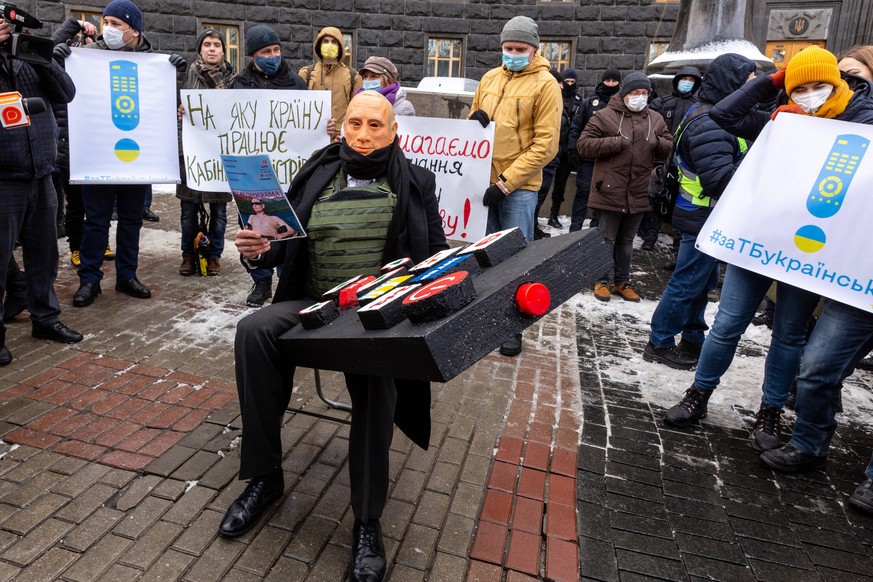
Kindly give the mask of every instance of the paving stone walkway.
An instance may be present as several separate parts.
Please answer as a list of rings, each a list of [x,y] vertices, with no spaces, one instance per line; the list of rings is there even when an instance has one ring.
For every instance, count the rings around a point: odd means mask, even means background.
[[[644,322],[631,312],[591,319],[583,307],[593,299],[587,291],[527,330],[522,357],[509,359],[493,353],[449,383],[433,386],[431,447],[422,452],[397,431],[391,451],[391,488],[383,524],[392,580],[520,582],[534,580],[859,580],[872,575],[873,520],[849,508],[846,501],[865,467],[873,442],[867,426],[842,425],[827,470],[793,477],[777,476],[762,466],[748,447],[752,411],[730,407],[737,424],[709,422],[688,431],[668,430],[660,421],[664,407],[647,398],[647,387],[634,379],[629,353],[639,353],[645,341]],[[220,278],[178,277],[178,206],[172,195],[158,193],[154,207],[163,221],[145,226],[140,274],[155,296],[144,302],[112,292],[113,265],[106,263],[105,293],[88,309],[69,307],[78,280],[68,262],[61,265],[58,286],[66,323],[86,334],[84,342],[68,347],[32,339],[24,316],[9,325],[8,344],[16,359],[0,375],[0,580],[102,580],[345,580],[352,528],[347,465],[348,414],[327,407],[316,395],[312,370],[300,370],[283,430],[286,493],[254,530],[233,541],[215,535],[226,507],[244,487],[236,480],[240,428],[231,349],[235,322],[248,311],[241,306],[251,282],[229,252]],[[665,244],[654,253],[637,253],[634,276],[643,297],[657,297],[669,276]],[[322,371],[324,392],[335,401],[347,399],[340,374]]]

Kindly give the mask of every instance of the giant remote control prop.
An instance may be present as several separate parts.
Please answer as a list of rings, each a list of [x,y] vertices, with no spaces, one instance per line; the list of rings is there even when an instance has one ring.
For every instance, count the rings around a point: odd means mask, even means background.
[[[597,229],[588,229],[527,244],[517,228],[489,235],[471,246],[446,250],[415,266],[405,259],[384,266],[382,277],[357,277],[325,293],[323,300],[299,312],[303,323],[282,335],[280,339],[291,350],[295,365],[371,375],[444,382],[448,381],[573,296],[611,268],[612,258]]]

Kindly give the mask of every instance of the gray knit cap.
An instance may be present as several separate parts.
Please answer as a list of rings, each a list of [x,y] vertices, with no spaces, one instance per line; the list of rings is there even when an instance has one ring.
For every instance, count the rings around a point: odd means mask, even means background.
[[[652,88],[650,80],[643,72],[635,71],[627,75],[621,83],[619,94],[623,98],[632,91],[638,89],[645,89],[651,92]]]
[[[538,26],[530,17],[524,16],[516,16],[508,21],[503,28],[500,39],[502,43],[510,41],[522,42],[538,48],[540,42],[538,32]]]

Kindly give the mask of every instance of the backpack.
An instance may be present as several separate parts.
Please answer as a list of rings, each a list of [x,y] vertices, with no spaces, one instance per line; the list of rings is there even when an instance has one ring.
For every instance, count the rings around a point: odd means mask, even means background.
[[[306,66],[301,69],[299,73],[306,83],[309,90],[312,90],[313,83],[311,76],[311,71],[314,65],[312,66]],[[350,77],[348,93],[348,101],[350,102],[353,95],[355,79],[358,73],[353,67],[349,67],[350,73]]]
[[[680,175],[678,165],[676,161],[678,154],[678,145],[684,131],[691,122],[702,117],[709,109],[699,108],[700,103],[695,103],[686,113],[680,122],[674,134],[674,141],[666,161],[661,164],[656,165],[652,171],[648,194],[653,214],[659,218],[662,222],[671,223],[673,211],[675,206],[680,184]]]

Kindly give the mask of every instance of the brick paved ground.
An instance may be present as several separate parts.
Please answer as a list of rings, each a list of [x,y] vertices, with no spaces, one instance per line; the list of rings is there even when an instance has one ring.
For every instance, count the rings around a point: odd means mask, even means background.
[[[586,317],[579,308],[591,295],[582,295],[525,332],[525,353],[515,360],[493,354],[448,384],[434,386],[431,449],[421,452],[398,432],[392,447],[390,499],[383,522],[392,580],[498,581],[602,579],[859,579],[869,572],[873,522],[846,507],[846,497],[859,477],[873,441],[863,427],[842,428],[829,470],[799,477],[775,477],[760,465],[747,446],[748,428],[707,424],[686,433],[666,430],[660,422],[663,407],[644,398],[645,386],[616,380],[609,367],[628,368],[627,349],[642,349],[641,323],[619,314],[614,321]],[[8,344],[16,359],[0,376],[0,580],[342,580],[349,561],[352,517],[348,507],[347,414],[328,409],[315,395],[312,371],[301,371],[284,428],[286,494],[254,531],[232,541],[216,537],[217,522],[243,485],[236,481],[239,423],[230,350],[235,322],[247,311],[240,306],[251,284],[236,261],[228,257],[220,278],[179,278],[175,198],[159,193],[154,207],[164,219],[144,232],[140,277],[155,294],[145,302],[114,293],[112,264],[107,264],[104,295],[85,310],[68,307],[78,282],[68,264],[62,264],[58,286],[66,323],[86,334],[86,341],[70,347],[30,339],[26,317],[10,324]],[[669,274],[659,268],[664,254],[641,255],[636,266],[643,296],[656,297]],[[339,374],[322,373],[326,393],[335,400],[346,398]],[[737,407],[737,417],[748,421],[750,412]]]

